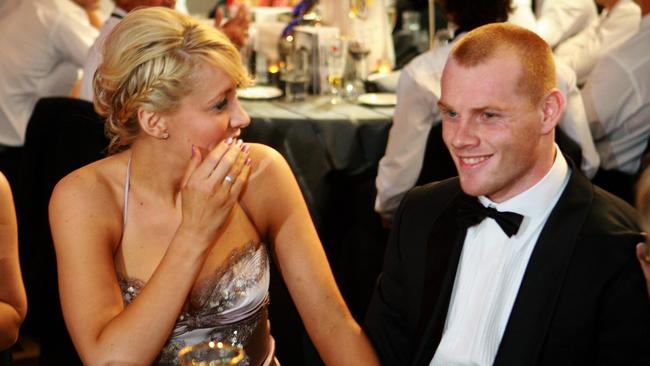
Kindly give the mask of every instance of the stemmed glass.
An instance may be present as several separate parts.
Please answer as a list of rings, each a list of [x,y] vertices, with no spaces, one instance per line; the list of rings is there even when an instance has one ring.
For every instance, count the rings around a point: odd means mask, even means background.
[[[348,43],[346,39],[341,37],[331,37],[324,41],[323,49],[324,59],[327,70],[327,78],[330,88],[330,94],[331,96],[330,103],[335,104],[339,104],[341,101],[341,90],[347,56],[347,51]]]
[[[369,46],[370,30],[362,19],[353,18],[348,48],[348,50],[354,64],[353,72],[349,81],[346,85],[346,94],[350,100],[356,100],[357,97],[365,92],[364,81],[367,77],[367,66],[366,59],[371,51]]]

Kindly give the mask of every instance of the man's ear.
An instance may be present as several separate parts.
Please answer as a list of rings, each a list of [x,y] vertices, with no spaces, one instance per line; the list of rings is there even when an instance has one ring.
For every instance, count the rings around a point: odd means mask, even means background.
[[[137,112],[138,121],[143,132],[146,134],[158,139],[167,139],[169,136],[167,129],[165,118],[164,118],[158,113],[147,110],[140,108]]]
[[[563,94],[556,88],[553,88],[541,102],[542,114],[541,134],[549,134],[559,123],[563,116],[566,102]]]

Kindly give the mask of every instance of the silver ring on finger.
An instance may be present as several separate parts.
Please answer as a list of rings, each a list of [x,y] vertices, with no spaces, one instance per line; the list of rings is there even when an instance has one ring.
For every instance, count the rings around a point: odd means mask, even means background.
[[[234,179],[229,175],[227,175],[224,179],[225,182],[232,185],[234,183]]]

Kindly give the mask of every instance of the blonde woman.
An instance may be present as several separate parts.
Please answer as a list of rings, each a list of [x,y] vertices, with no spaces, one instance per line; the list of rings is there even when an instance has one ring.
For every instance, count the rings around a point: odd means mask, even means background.
[[[94,79],[96,109],[106,117],[112,155],[73,172],[58,183],[50,201],[50,219],[57,257],[62,307],[68,330],[85,364],[177,365],[177,351],[186,345],[209,340],[223,340],[244,347],[250,365],[275,364],[274,347],[267,319],[269,260],[274,257],[310,335],[325,363],[335,365],[378,363],[367,338],[351,316],[339,292],[297,184],[285,160],[275,151],[263,145],[241,143],[239,131],[249,124],[249,118],[236,99],[236,86],[249,82],[236,49],[221,32],[172,10],[153,7],[130,12],[107,38],[102,63]]]
[[[14,344],[18,337],[19,329],[26,315],[27,303],[19,262],[18,250],[17,225],[12,193],[8,182],[4,175],[0,172],[0,361],[2,357],[2,351],[7,349]]]

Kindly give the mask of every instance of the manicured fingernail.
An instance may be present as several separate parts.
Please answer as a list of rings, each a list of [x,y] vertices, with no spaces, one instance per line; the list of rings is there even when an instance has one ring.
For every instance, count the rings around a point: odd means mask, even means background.
[[[234,141],[232,137],[230,137],[226,140],[226,144],[228,145],[232,145],[233,141]]]
[[[191,157],[194,157],[196,154],[196,149],[195,145],[192,145],[191,148]]]
[[[252,159],[251,158],[247,158],[245,162],[245,166],[246,165],[250,166],[252,162]]]
[[[241,146],[243,142],[243,140],[239,139],[238,139],[236,143],[236,146]]]

